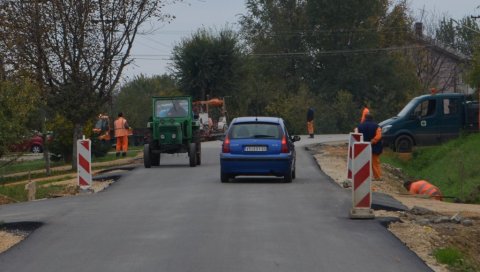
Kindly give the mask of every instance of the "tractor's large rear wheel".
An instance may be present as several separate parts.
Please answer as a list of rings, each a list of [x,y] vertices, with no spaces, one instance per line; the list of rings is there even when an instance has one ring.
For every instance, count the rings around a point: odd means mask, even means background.
[[[144,164],[145,168],[150,168],[152,164],[151,159],[151,155],[150,145],[145,143],[143,152],[144,160]]]
[[[195,167],[197,164],[197,159],[196,144],[194,143],[190,143],[189,146],[188,157],[189,155],[189,163],[190,167]]]

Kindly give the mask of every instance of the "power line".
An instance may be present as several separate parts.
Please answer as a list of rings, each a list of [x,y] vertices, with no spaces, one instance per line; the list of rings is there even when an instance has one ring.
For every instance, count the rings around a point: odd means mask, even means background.
[[[375,27],[377,28],[351,29],[308,29],[286,30],[275,30],[256,31],[256,34],[270,36],[277,36],[300,35],[305,35],[309,36],[314,35],[320,35],[324,36],[331,35],[348,35],[354,33],[359,33],[372,32],[372,34],[385,33],[396,33],[401,32],[406,33],[414,31],[407,27]],[[193,30],[176,30],[172,31],[155,31],[155,34],[178,35],[179,34],[191,34],[196,32]],[[152,33],[142,33],[138,35],[145,37],[155,35]],[[243,32],[239,30],[231,30],[237,34],[241,34]],[[154,41],[164,46],[168,46],[167,45]]]
[[[416,50],[431,47],[431,45],[423,45],[419,46],[404,46],[381,48],[352,49],[342,50],[328,50],[322,51],[302,52],[280,53],[253,53],[247,54],[247,56],[258,57],[281,57],[304,56],[334,55],[357,54],[370,54],[382,52],[388,52],[410,50]],[[171,55],[159,54],[133,54],[129,57],[133,59],[144,60],[149,60],[156,61],[161,60],[172,61],[173,59]]]
[[[136,41],[137,43],[144,46],[154,50],[156,51],[160,51],[161,50],[157,48],[152,46],[148,43],[145,43],[141,41]]]
[[[168,54],[132,54],[129,56],[142,57],[169,57],[172,55]]]
[[[256,56],[285,56],[308,55],[331,55],[357,53],[372,53],[384,51],[396,51],[412,49],[422,49],[431,46],[425,45],[420,46],[402,46],[398,47],[378,48],[355,49],[339,50],[314,51],[312,52],[303,52],[281,53],[254,53],[249,55]]]
[[[159,45],[163,46],[167,48],[171,48],[171,46],[167,44],[160,42],[152,38],[145,35],[146,36],[141,36],[144,38]]]

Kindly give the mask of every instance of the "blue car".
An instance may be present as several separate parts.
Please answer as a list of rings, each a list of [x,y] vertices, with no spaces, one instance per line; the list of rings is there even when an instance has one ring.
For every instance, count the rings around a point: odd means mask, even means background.
[[[221,175],[221,182],[224,183],[237,176],[243,175],[284,177],[285,182],[290,183],[295,177],[295,149],[294,142],[300,140],[300,136],[294,136],[290,137],[284,123],[283,118],[273,117],[240,117],[232,120],[224,139],[220,156]]]

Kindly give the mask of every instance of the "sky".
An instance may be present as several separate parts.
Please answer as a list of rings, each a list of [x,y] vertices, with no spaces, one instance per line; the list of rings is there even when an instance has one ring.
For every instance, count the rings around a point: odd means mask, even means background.
[[[124,72],[123,81],[129,81],[141,74],[148,76],[170,73],[171,61],[169,60],[174,46],[180,43],[182,39],[188,38],[197,30],[202,27],[220,30],[226,26],[233,29],[239,29],[238,22],[239,16],[246,13],[245,4],[245,0],[185,0],[181,3],[178,3],[168,6],[165,11],[174,15],[176,18],[169,23],[157,23],[149,25],[142,34],[136,38],[131,54],[135,61]],[[420,18],[423,10],[425,15],[430,18],[440,18],[444,15],[451,17],[455,19],[460,19],[467,15],[480,15],[480,9],[476,8],[480,5],[480,1],[476,0],[408,0],[410,6],[415,17]]]

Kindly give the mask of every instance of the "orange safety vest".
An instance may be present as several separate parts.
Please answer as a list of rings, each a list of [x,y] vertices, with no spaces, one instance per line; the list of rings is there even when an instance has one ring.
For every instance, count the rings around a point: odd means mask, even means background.
[[[128,136],[129,132],[127,128],[125,128],[127,121],[125,118],[121,117],[119,117],[114,123],[115,133],[115,137],[117,137]]]
[[[440,190],[435,186],[431,184],[424,180],[421,180],[414,182],[411,184],[409,192],[413,194],[427,195],[433,198],[438,200],[442,200],[442,195]]]

